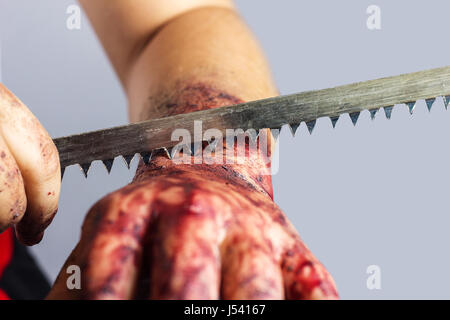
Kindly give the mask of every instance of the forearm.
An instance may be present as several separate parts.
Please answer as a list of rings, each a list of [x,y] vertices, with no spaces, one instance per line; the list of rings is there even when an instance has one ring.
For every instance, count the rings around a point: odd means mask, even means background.
[[[72,295],[95,299],[219,299],[320,299],[337,297],[334,283],[328,273],[301,241],[296,231],[273,201],[270,166],[256,150],[239,144],[235,149],[249,151],[242,166],[225,163],[180,164],[161,154],[154,155],[148,165],[140,164],[134,182],[102,199],[90,210],[83,227],[81,240],[63,268],[49,298],[77,298]],[[131,122],[227,105],[276,95],[277,91],[272,82],[268,66],[258,45],[237,14],[229,9],[210,7],[185,12],[165,23],[155,32],[149,33],[149,39],[128,69],[120,58],[119,41],[102,40],[125,87],[129,100]],[[67,265],[81,265],[83,277],[82,290],[67,290]],[[164,4],[173,0],[83,0],[87,4],[98,9],[99,3],[110,1],[115,4]],[[225,145],[227,151],[236,147]],[[192,3],[197,0],[179,0]],[[214,2],[221,0],[202,0]]]
[[[131,121],[137,121],[168,116],[240,103],[246,101],[260,99],[275,95],[277,91],[273,83],[268,65],[258,44],[249,30],[235,11],[228,9],[208,7],[191,11],[173,20],[159,30],[152,40],[145,48],[130,73],[129,81],[126,85]],[[217,170],[218,175],[224,174],[234,177],[232,181],[243,179],[257,188],[263,190],[272,196],[269,159],[255,151],[238,160],[239,154],[231,160],[241,165],[224,165],[208,166],[208,170]],[[229,147],[224,149],[224,154],[230,155],[227,151]],[[271,150],[270,141],[266,148]],[[202,169],[197,165],[197,171]],[[238,149],[246,146],[237,146]],[[229,156],[225,159],[230,162]]]
[[[214,7],[206,7],[187,12],[162,26],[145,47],[130,69],[129,76],[124,84],[129,100],[130,121],[137,121],[228,105],[244,101],[266,98],[278,94],[273,83],[268,65],[258,44],[251,33],[236,12],[230,9]]]
[[[122,82],[128,97],[130,120],[133,122],[228,105],[274,96],[278,93],[273,83],[270,71],[261,49],[250,31],[233,8],[230,0],[182,0],[182,4],[189,4],[189,8],[170,18],[166,13],[167,6],[181,11],[179,2],[148,0],[115,0],[110,3],[103,0],[91,1],[81,0]],[[231,158],[232,163],[243,163],[243,165],[217,166],[219,171],[227,167],[228,175],[242,177],[251,184],[263,189],[271,196],[272,190],[270,175],[270,158],[261,156],[256,152],[252,152],[244,159]],[[157,7],[158,14],[154,17],[145,18],[141,11],[150,12],[152,7]],[[271,143],[266,145],[270,157]],[[165,21],[158,25],[153,21]],[[245,145],[237,148],[242,152]],[[130,39],[123,36],[130,33]],[[136,8],[137,3],[143,8]]]

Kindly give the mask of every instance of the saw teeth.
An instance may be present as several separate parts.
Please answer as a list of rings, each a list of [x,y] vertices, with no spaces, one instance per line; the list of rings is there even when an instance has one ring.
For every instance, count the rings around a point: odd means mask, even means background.
[[[155,149],[150,152],[143,152],[139,153],[145,165],[148,165],[153,156],[162,152],[168,159],[172,159],[174,155],[173,153],[181,150],[174,148],[163,148]],[[278,127],[269,129],[275,141],[278,141],[282,127]],[[115,159],[107,159],[102,161],[109,175],[110,173]],[[249,138],[254,142],[259,138],[260,129],[257,129],[248,133]],[[82,164],[79,164],[81,170],[86,178],[87,178],[91,163],[86,163]],[[348,114],[355,127],[360,116],[360,112],[354,112]],[[412,115],[417,104],[416,100],[405,103],[411,115]],[[316,124],[316,120],[305,122],[305,124],[310,134],[312,134]],[[214,152],[218,144],[218,139],[212,139],[207,142],[210,148],[211,152]],[[296,133],[301,123],[290,123],[289,127],[293,137]],[[437,98],[429,98],[425,100],[428,111],[430,112]],[[387,119],[391,119],[392,112],[394,105],[383,107]],[[134,155],[125,155],[122,157],[129,170]],[[376,108],[374,109],[369,109],[370,117],[373,121],[375,119],[376,115],[380,108]],[[188,149],[193,157],[198,149],[195,143],[192,143]],[[442,96],[445,108],[448,109],[448,105],[450,104],[450,95]],[[332,116],[334,117],[329,117],[333,128],[335,128],[340,116]],[[63,179],[65,171],[65,167],[61,167],[61,180]]]
[[[170,155],[170,159],[173,159],[174,155],[175,157],[175,153],[176,153],[178,148],[172,147],[171,148],[167,148],[168,154]]]
[[[252,142],[256,142],[258,137],[258,133],[257,131],[253,129],[249,129],[247,132],[247,134],[249,138]],[[211,140],[210,142],[207,143],[210,144],[211,144]],[[214,141],[217,141],[215,138]]]
[[[168,149],[164,147],[165,148],[161,148],[162,152],[165,154],[168,159],[172,159],[171,156],[171,155]]]
[[[358,120],[360,113],[361,112],[353,112],[355,113],[350,113],[349,115],[352,122],[355,127]]]
[[[133,158],[134,158],[134,154],[132,155],[125,155],[121,157],[123,158],[128,169],[130,169],[130,165]]]
[[[258,138],[258,134],[256,132],[254,133],[249,135],[249,136],[253,143],[254,143],[256,142]]]
[[[80,164],[81,169],[86,178],[87,178],[87,175],[91,165],[91,163],[87,163],[83,164]]]
[[[447,110],[450,100],[450,95],[448,96],[443,96],[444,104],[444,105]]]
[[[122,157],[128,169],[130,169],[130,165],[132,160],[134,156],[135,155],[126,155],[122,156]]]
[[[185,145],[180,148],[184,151],[184,150],[188,150],[186,151],[190,154],[188,155],[192,155],[192,153],[191,146],[186,144],[187,145]]]
[[[407,106],[409,110],[409,112],[412,116],[415,106],[416,106],[416,102],[414,101],[415,102],[410,102],[406,103]]]
[[[108,173],[109,175],[111,171],[113,165],[114,159],[108,159],[106,160],[102,160],[103,163]]]
[[[291,131],[293,137],[294,136],[295,136],[297,130],[300,125],[300,123],[293,123],[289,124],[289,127]]]
[[[151,160],[152,154],[152,152],[141,152],[140,154],[142,159],[144,163],[144,164],[148,165],[150,160]]]
[[[158,148],[151,151],[151,153],[150,157],[148,161],[150,161],[154,156],[158,155],[162,155],[168,158],[169,159],[171,159],[171,156],[167,148],[163,147],[164,148]],[[145,161],[143,155],[141,154],[142,159],[143,158],[145,164]]]
[[[202,154],[203,146],[203,142],[193,142],[192,144],[191,142],[190,148],[191,156],[195,157]]]
[[[436,99],[434,98],[429,98],[431,99],[426,99],[425,101],[429,112],[430,112],[433,105]]]
[[[393,106],[386,106],[388,107],[384,107],[385,114],[387,119],[391,119],[391,117]]]
[[[216,139],[209,141],[209,145],[210,149],[211,152],[215,152],[216,149],[219,141]],[[256,141],[258,137],[258,133],[256,131],[256,135],[255,140]]]
[[[281,128],[271,128],[270,131],[274,140],[277,141],[278,138],[280,134]]]
[[[195,142],[193,143],[191,143],[190,148],[191,156],[195,156],[196,154],[197,149],[196,146]]]
[[[174,158],[177,153],[179,154],[183,148],[182,146],[176,146],[172,147],[169,151],[171,155],[172,158]]]
[[[335,128],[336,124],[339,119],[339,116],[335,116],[337,117],[330,117],[331,123],[333,128]]]
[[[306,122],[306,125],[308,130],[311,135],[313,131],[316,123],[316,120],[314,120]]]

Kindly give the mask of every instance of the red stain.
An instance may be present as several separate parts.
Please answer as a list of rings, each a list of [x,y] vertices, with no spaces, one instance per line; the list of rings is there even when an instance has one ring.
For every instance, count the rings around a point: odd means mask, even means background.
[[[320,263],[312,261],[305,257],[305,252],[300,248],[292,250],[287,250],[281,264],[281,266],[285,273],[285,276],[289,279],[286,289],[286,298],[294,300],[310,299],[312,294],[315,289],[319,288],[322,292],[324,296],[332,298],[338,298],[338,294],[334,286],[327,277],[322,276],[327,273],[323,266]],[[309,267],[309,271],[305,276],[304,271],[306,267]]]
[[[177,89],[178,95],[173,101],[165,103],[165,108],[168,116],[215,108],[228,105],[232,105],[244,102],[240,99],[224,92],[215,87],[201,82],[186,85],[180,89]]]
[[[243,165],[228,164],[176,164],[163,155],[154,155],[148,166],[140,163],[133,183],[117,192],[110,195],[93,208],[88,218],[93,221],[93,229],[92,242],[97,237],[105,234],[112,239],[116,237],[130,236],[138,243],[138,249],[121,246],[111,254],[111,265],[107,270],[103,283],[95,288],[88,288],[87,296],[93,298],[104,295],[120,297],[121,293],[119,284],[130,280],[124,278],[130,267],[138,269],[139,278],[134,298],[182,298],[189,295],[193,289],[197,293],[209,295],[208,286],[194,280],[203,272],[205,266],[215,265],[219,269],[220,262],[213,249],[213,244],[194,234],[185,232],[188,223],[195,219],[215,219],[218,209],[208,205],[208,199],[212,196],[230,207],[236,215],[245,214],[245,210],[257,208],[262,211],[275,212],[271,217],[283,226],[287,224],[285,217],[276,210],[272,200],[273,194],[269,163],[262,162],[260,155],[253,153],[246,142],[245,146],[246,158]],[[166,110],[166,116],[236,104],[244,101],[203,83],[194,83],[178,88],[176,98],[166,96],[157,103],[151,100],[156,110]],[[178,263],[177,258],[186,242],[195,247],[195,258],[204,261],[203,265],[193,265],[186,262]],[[157,198],[159,194],[173,187],[181,188],[183,199],[172,204]],[[274,249],[270,241],[261,245],[253,242],[249,250],[262,250],[270,255]],[[181,287],[175,293],[171,281],[175,272],[182,277]],[[202,210],[191,210],[193,203],[197,199],[207,199],[198,206]],[[167,243],[167,235],[176,235],[176,240]],[[254,291],[255,296],[265,296],[268,292]],[[318,285],[313,278],[308,290]],[[105,250],[99,245],[87,250]],[[234,223],[238,226],[246,221],[237,219]],[[268,289],[275,287],[276,283],[269,283]],[[91,260],[91,268],[95,268],[96,262]],[[113,209],[108,206],[111,202],[115,204]],[[291,268],[295,274],[295,264]]]
[[[189,80],[177,83],[171,92],[177,92],[174,96],[164,92],[154,95],[150,98],[151,109],[163,112],[160,117],[168,116],[215,108],[243,103],[243,100],[224,91],[209,83],[202,81]],[[236,181],[239,177],[246,182],[249,187],[257,186],[266,192],[269,196],[273,198],[272,182],[270,172],[270,163],[263,159],[257,150],[250,152],[248,138],[246,138],[245,149],[245,157],[244,164],[240,165],[226,165],[231,171],[226,175]],[[217,165],[195,164],[196,167],[203,167],[207,170],[216,171],[220,176],[225,176]],[[152,159],[152,163],[159,162],[154,160],[157,156]],[[237,154],[237,146],[233,153]],[[224,142],[224,156],[226,147]],[[159,168],[164,168],[164,166],[159,165]],[[263,157],[270,156],[270,154]]]

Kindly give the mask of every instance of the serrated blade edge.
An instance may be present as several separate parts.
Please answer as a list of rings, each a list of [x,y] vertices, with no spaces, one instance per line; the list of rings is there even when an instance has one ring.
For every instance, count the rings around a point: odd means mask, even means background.
[[[113,159],[118,156],[139,153],[147,155],[154,149],[171,148],[179,142],[171,139],[173,129],[181,128],[189,131],[194,138],[194,122],[201,120],[203,132],[209,129],[218,129],[225,135],[227,129],[241,128],[245,130],[249,128],[259,129],[268,128],[279,128],[286,124],[306,122],[311,132],[316,119],[323,117],[329,117],[333,119],[345,113],[355,115],[361,111],[381,108],[391,111],[390,107],[396,104],[404,104],[423,99],[432,99],[442,95],[447,105],[450,98],[450,66],[440,68],[341,86],[333,88],[306,92],[253,101],[236,105],[178,115],[65,137],[53,139],[58,149],[62,168],[75,164],[83,164],[86,169],[87,164],[95,160],[102,160]]]

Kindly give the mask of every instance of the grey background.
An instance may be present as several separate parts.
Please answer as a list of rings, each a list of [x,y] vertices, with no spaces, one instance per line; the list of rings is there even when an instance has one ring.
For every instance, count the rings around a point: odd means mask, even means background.
[[[293,221],[307,244],[333,275],[342,298],[372,299],[411,298],[450,298],[447,288],[450,284],[449,232],[448,197],[450,178],[448,138],[450,134],[449,117],[440,98],[429,114],[421,100],[413,117],[409,115],[405,106],[396,107],[389,122],[381,113],[372,123],[367,112],[363,113],[355,129],[347,116],[341,118],[333,131],[328,119],[320,119],[311,137],[303,124],[294,140],[286,129],[281,133],[280,156],[280,170],[274,177],[275,200]],[[448,40],[450,2],[446,1],[385,1],[381,0],[313,1],[263,1],[237,0],[237,6],[262,43],[282,94],[322,88],[435,67],[449,65],[450,44]],[[76,2],[65,0],[0,0],[0,26],[3,82],[24,101],[54,137],[127,123],[126,101],[121,87],[84,14],[81,30],[69,31],[66,27],[66,7]],[[31,249],[52,281],[78,239],[84,214],[97,199],[129,182],[133,174],[120,162],[116,162],[109,177],[100,163],[95,163],[86,181],[77,167],[68,168],[64,177],[59,213],[40,244]],[[371,4],[380,5],[382,12],[382,31],[371,31],[366,28],[366,8]],[[381,267],[381,290],[368,290],[366,286],[366,267],[373,264]]]

